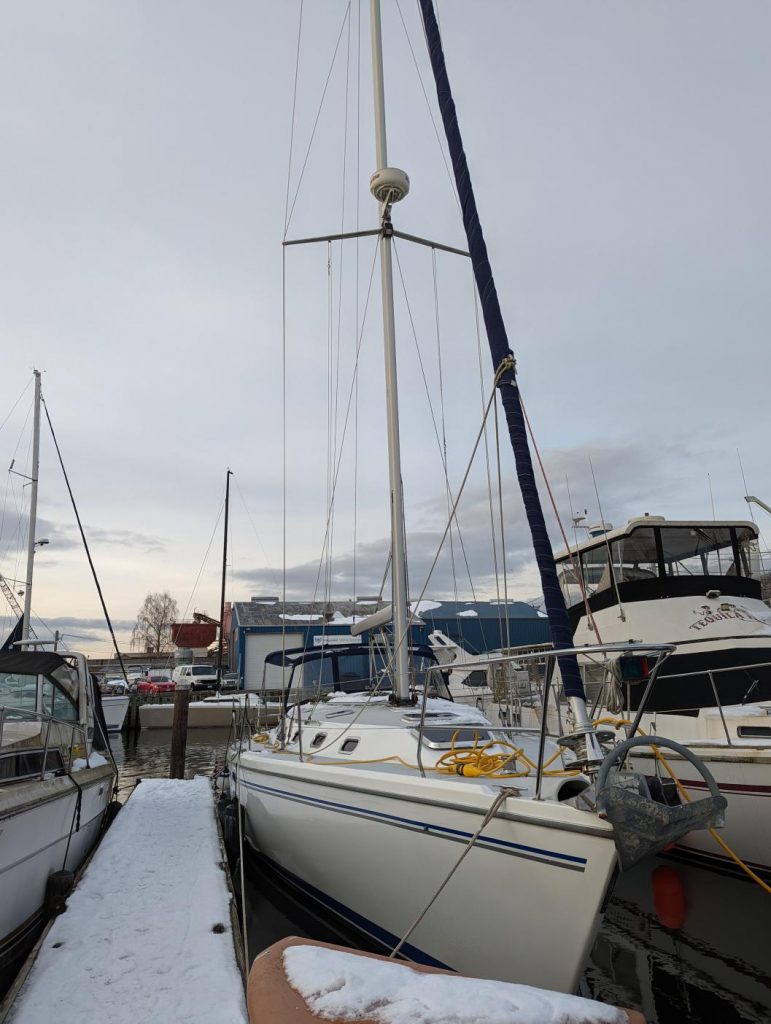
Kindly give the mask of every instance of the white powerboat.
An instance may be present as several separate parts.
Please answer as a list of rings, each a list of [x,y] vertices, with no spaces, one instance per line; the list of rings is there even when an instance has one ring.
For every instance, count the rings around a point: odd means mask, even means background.
[[[201,701],[191,702],[188,706],[188,728],[229,728],[235,718],[247,717],[252,728],[275,725],[279,720],[283,706],[280,701],[265,700],[257,693],[243,693],[231,695],[223,694],[208,697]],[[141,729],[172,729],[174,704],[143,704],[139,710]]]
[[[30,651],[0,651],[0,972],[6,976],[34,941],[45,918],[71,878],[65,874],[77,871],[99,836],[112,795],[116,774],[94,703],[93,685],[85,655]]]
[[[595,717],[620,728],[641,710],[640,727],[645,732],[666,735],[699,754],[728,800],[723,840],[754,870],[771,875],[771,610],[761,598],[761,583],[751,575],[759,531],[751,521],[672,521],[655,515],[632,519],[623,528],[601,532],[556,557],[574,628],[575,645],[622,642],[655,643],[665,641],[676,645],[649,689],[649,664],[640,658],[583,659],[584,679],[595,708]],[[732,867],[732,857],[706,832],[693,832],[679,842],[678,851],[699,862],[721,868]],[[691,796],[702,794],[705,784],[678,754],[665,755]],[[635,751],[635,762],[649,774],[667,775],[651,751]]]
[[[540,693],[536,684],[540,681],[539,666],[522,659],[523,655],[549,649],[550,645],[541,644],[517,648],[504,648],[495,651],[495,661],[491,664],[489,653],[474,654],[467,651],[441,631],[435,630],[428,634],[427,640],[438,662],[448,673],[447,684],[452,701],[475,707],[486,714],[493,722],[503,725],[512,725],[512,718],[509,708],[509,694],[516,693],[521,703],[529,698],[540,705]]]
[[[13,594],[4,593],[14,611],[21,611],[19,622],[20,640],[9,638],[0,654],[0,988],[4,988],[22,957],[33,944],[46,916],[61,909],[75,873],[93,846],[107,820],[107,810],[117,778],[96,683],[84,654],[45,652],[28,648],[46,646],[35,635],[30,623],[34,556],[39,543],[35,537],[39,462],[41,375],[36,369],[28,534],[27,568],[23,610],[17,608]]]
[[[117,733],[121,731],[124,723],[130,700],[129,695],[109,695],[101,694],[100,699],[105,722],[108,733]]]

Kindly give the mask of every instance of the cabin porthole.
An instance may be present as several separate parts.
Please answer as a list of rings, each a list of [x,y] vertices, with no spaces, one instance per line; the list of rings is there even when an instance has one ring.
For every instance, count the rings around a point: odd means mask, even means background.
[[[359,742],[358,738],[350,738],[343,741],[339,748],[341,752],[346,753],[350,753],[355,750]]]
[[[327,734],[323,732],[318,732],[314,737],[310,745],[312,748],[316,748],[320,746],[326,738]]]

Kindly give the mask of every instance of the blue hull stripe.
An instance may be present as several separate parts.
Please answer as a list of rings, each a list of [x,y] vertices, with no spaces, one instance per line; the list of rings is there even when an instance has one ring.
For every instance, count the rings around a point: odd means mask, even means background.
[[[389,814],[382,812],[307,796],[250,782],[242,777],[239,782],[250,789],[280,797],[344,812],[362,815],[375,820],[406,826],[426,833],[468,840],[472,838],[472,833],[447,827]],[[490,837],[480,836],[477,840],[477,845],[490,847],[531,857],[548,858],[551,862],[575,869],[584,870],[587,862],[586,858],[537,848]]]
[[[329,910],[360,932],[374,940],[389,952],[398,944],[399,938],[391,933],[289,871],[262,853],[260,855],[277,874],[325,908]],[[454,969],[409,943],[405,943],[400,953],[413,962],[448,970]]]

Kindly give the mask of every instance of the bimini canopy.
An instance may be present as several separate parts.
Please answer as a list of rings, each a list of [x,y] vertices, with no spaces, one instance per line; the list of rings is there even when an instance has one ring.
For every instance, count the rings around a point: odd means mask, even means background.
[[[0,651],[0,677],[8,682],[10,677],[26,676],[31,677],[42,675],[48,678],[67,694],[68,698],[76,705],[78,700],[78,678],[77,673],[65,658],[54,652],[18,651]]]
[[[332,647],[308,648],[301,647],[275,651],[265,656],[265,663],[270,665],[292,667],[298,664],[304,664],[326,658],[334,658],[354,655],[363,656],[368,656],[370,652],[369,647],[358,645],[336,645]],[[436,657],[432,648],[427,645],[410,645],[410,656],[426,658],[431,661],[436,661]],[[376,648],[376,653],[381,656],[385,653],[384,649]]]

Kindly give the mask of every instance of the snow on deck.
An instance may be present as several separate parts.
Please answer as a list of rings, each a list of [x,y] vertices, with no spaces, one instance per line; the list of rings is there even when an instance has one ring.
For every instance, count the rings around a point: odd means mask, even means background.
[[[297,945],[285,949],[283,954],[284,968],[289,983],[318,1017],[339,1021],[369,1020],[384,1024],[466,1024],[472,1021],[476,1024],[627,1024],[628,1018],[624,1011],[590,1000],[515,984],[449,975],[420,973],[403,964],[373,959],[323,947]]]
[[[211,785],[205,778],[190,781],[146,780],[138,786],[110,828],[63,914],[55,921],[9,1018],[9,1024],[80,1024],[91,1020],[104,1024],[134,1024],[154,1021],[217,1024],[244,1024],[247,1018],[241,977],[235,959],[227,890],[215,820]]]

